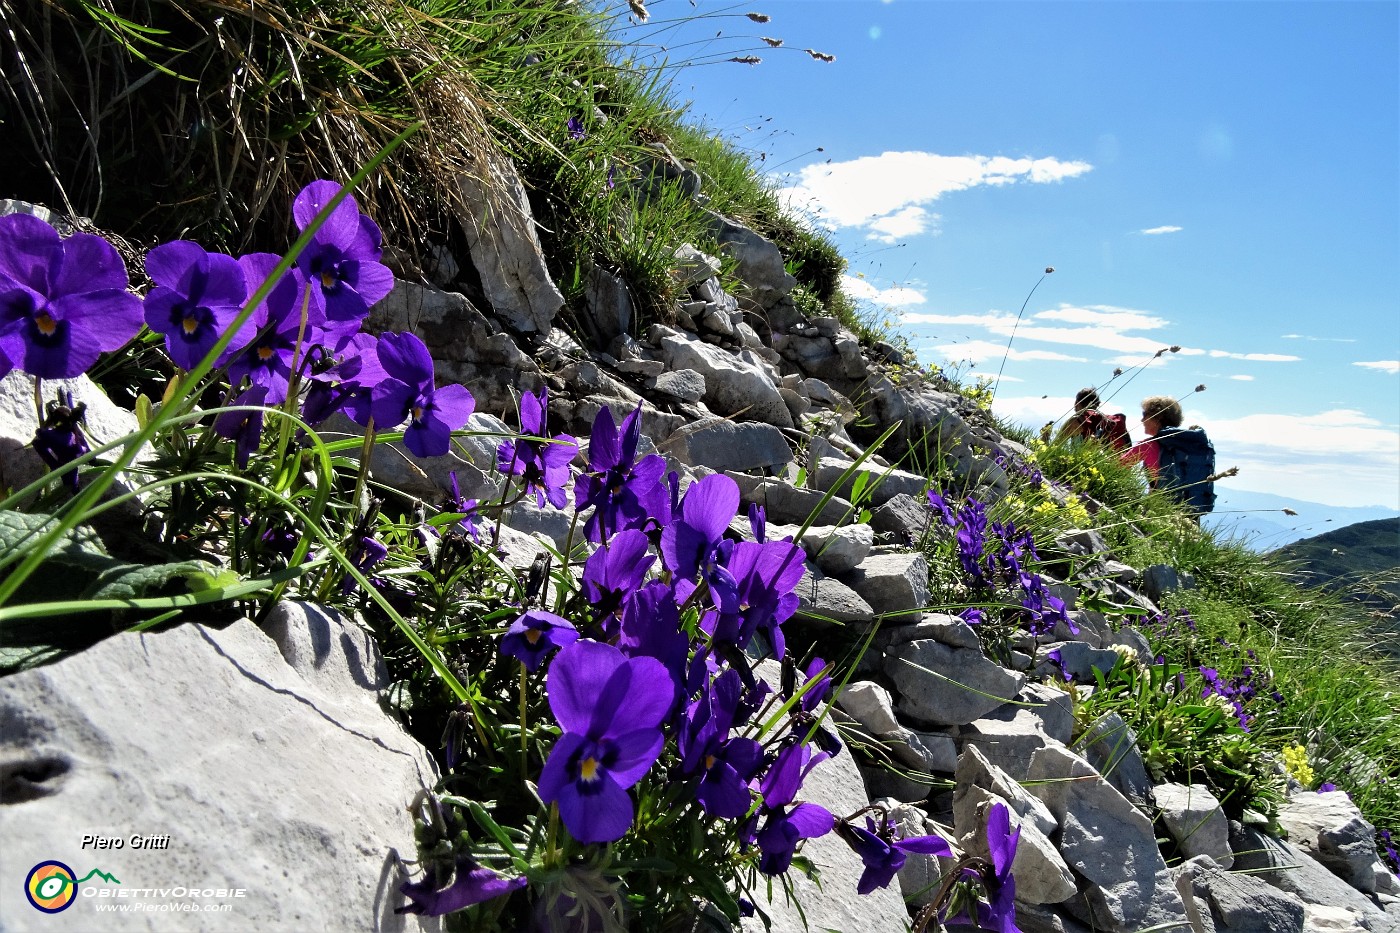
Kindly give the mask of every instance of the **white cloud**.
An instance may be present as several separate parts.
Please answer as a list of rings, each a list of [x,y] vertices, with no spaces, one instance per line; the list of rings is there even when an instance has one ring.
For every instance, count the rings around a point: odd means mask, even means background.
[[[908,312],[902,315],[902,323],[909,325],[933,325],[978,327],[995,336],[1009,337],[1014,332],[1017,345],[1031,341],[1110,351],[1114,355],[1104,362],[1127,366],[1164,364],[1172,354],[1155,355],[1168,348],[1169,336],[1140,336],[1130,332],[1160,330],[1170,327],[1171,322],[1150,312],[1107,305],[1076,306],[1062,304],[1057,307],[1025,316],[1017,326],[1015,315],[997,309],[983,314],[943,314],[932,312]],[[1183,356],[1206,356],[1255,362],[1297,362],[1301,357],[1286,354],[1250,353],[1179,346],[1176,352]]]
[[[1234,419],[1198,419],[1209,431],[1217,452],[1217,467],[1240,466],[1239,488],[1258,489],[1305,500],[1340,506],[1384,505],[1400,509],[1400,452],[1394,425],[1385,425],[1357,410],[1337,409],[1313,415],[1281,414],[1256,414]]]
[[[1355,362],[1352,365],[1359,367],[1375,370],[1391,374],[1395,374],[1400,373],[1400,361],[1394,360],[1383,360],[1379,361]]]
[[[1233,375],[1228,377],[1230,379],[1235,381],[1250,382],[1255,380],[1255,377],[1251,375]]]
[[[1241,353],[1219,350],[1211,350],[1207,353],[1214,358],[1225,358],[1250,361],[1269,362],[1294,362],[1302,360],[1298,356],[1278,354],[1252,353]]]
[[[1181,226],[1167,225],[1139,230],[1139,233],[1143,235],[1158,235],[1179,232],[1183,229]]]
[[[980,340],[972,340],[967,342],[938,344],[928,348],[940,354],[948,361],[955,364],[963,362],[980,363],[990,360],[999,362],[1003,357],[1010,361],[1029,361],[1088,362],[1087,358],[1068,355],[1046,350],[1027,350],[1014,347],[1008,352],[1006,344]]]
[[[1328,342],[1351,343],[1357,342],[1355,338],[1325,337],[1303,335],[1294,333],[1281,335],[1281,339],[1297,339],[1315,342]]]
[[[823,223],[833,228],[864,228],[876,239],[890,239],[924,232],[938,218],[921,207],[951,192],[983,185],[1000,186],[1021,182],[1046,183],[1072,178],[1092,170],[1091,163],[1044,158],[1035,159],[980,156],[946,156],[928,152],[891,152],[844,161],[809,165],[797,171],[795,182],[779,192],[795,208],[818,215]]]
[[[920,206],[908,206],[891,214],[875,219],[866,225],[869,232],[866,238],[888,243],[893,243],[900,239],[922,234],[941,218],[939,214],[930,214]]]
[[[844,274],[841,279],[842,288],[848,296],[857,300],[867,301],[880,306],[900,307],[924,303],[926,298],[925,294],[913,288],[898,286],[882,289],[861,278]]]
[[[1049,421],[1062,419],[1073,410],[1074,400],[1072,396],[1008,396],[999,394],[995,399],[993,405],[993,412],[999,417],[1028,426],[1037,427]]]

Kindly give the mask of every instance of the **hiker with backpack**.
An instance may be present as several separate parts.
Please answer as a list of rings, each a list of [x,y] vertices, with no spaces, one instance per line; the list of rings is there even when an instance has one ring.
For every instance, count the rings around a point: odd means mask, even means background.
[[[1142,424],[1148,437],[1130,450],[1128,459],[1140,460],[1146,470],[1150,487],[1154,490],[1160,490],[1187,507],[1193,518],[1199,523],[1200,516],[1213,510],[1215,498],[1212,476],[1215,472],[1215,454],[1213,446],[1203,429],[1198,426],[1182,428],[1183,414],[1179,402],[1172,397],[1153,396],[1142,400]]]
[[[1102,403],[1096,389],[1089,387],[1077,391],[1075,398],[1074,411],[1054,437],[1057,443],[1069,438],[1095,439],[1117,450],[1127,451],[1132,445],[1125,416],[1121,414],[1109,414],[1101,411]]]

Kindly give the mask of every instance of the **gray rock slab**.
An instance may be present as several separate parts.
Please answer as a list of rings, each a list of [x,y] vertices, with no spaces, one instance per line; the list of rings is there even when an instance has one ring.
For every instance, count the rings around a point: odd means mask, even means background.
[[[1234,864],[1234,855],[1229,845],[1229,832],[1228,821],[1217,798],[1203,784],[1184,785],[1170,782],[1158,785],[1152,791],[1163,823],[1183,854],[1189,859],[1199,856],[1208,856],[1223,869],[1229,869]]]
[[[981,642],[972,627],[959,617],[945,614],[932,614],[926,616],[920,621],[911,625],[900,625],[884,629],[876,636],[874,644],[883,651],[893,646],[921,639],[932,639],[953,647],[981,650]]]
[[[1230,826],[1230,842],[1235,855],[1233,871],[1248,872],[1275,887],[1298,896],[1305,904],[1346,908],[1358,916],[1365,927],[1375,933],[1400,930],[1400,922],[1380,910],[1374,902],[1330,871],[1305,850],[1289,841],[1270,838],[1252,827],[1248,827],[1232,822]]]
[[[793,427],[791,415],[773,380],[760,366],[744,361],[734,354],[687,335],[675,334],[661,338],[660,348],[667,364],[673,370],[688,369],[700,372],[706,383],[705,401],[710,407],[723,414],[750,421],[758,421],[781,427]]]
[[[1111,784],[1124,796],[1139,807],[1146,807],[1152,790],[1152,783],[1147,774],[1135,733],[1116,711],[1109,711],[1093,722],[1074,745],[1073,750],[1084,757]]]
[[[838,525],[850,520],[856,511],[850,502],[839,497],[827,497],[817,490],[794,486],[785,480],[751,476],[731,471],[726,474],[738,483],[744,504],[754,503],[763,506],[770,522],[804,524],[809,516],[815,514],[815,523],[822,525]]]
[[[921,501],[919,496],[899,492],[872,511],[870,524],[876,531],[894,534],[911,542],[919,539],[928,528],[931,516],[926,500]]]
[[[966,830],[975,824],[975,806],[980,798],[972,794],[973,788],[978,788],[1006,802],[1019,817],[1032,823],[1046,836],[1052,836],[1058,828],[1058,822],[1043,802],[1029,792],[1009,774],[994,764],[975,746],[968,746],[958,759],[955,775],[956,784],[953,801],[955,826]]]
[[[886,659],[886,671],[898,689],[900,711],[918,721],[940,725],[965,725],[985,715],[1006,701],[1015,697],[1024,681],[1023,675],[1006,670],[987,659],[980,651],[953,648],[933,640],[919,640],[893,648]]]
[[[438,929],[437,923],[394,913],[405,876],[396,860],[417,858],[410,810],[420,789],[436,781],[435,767],[427,752],[371,701],[383,678],[373,646],[354,628],[329,615],[286,613],[279,623],[280,645],[246,619],[220,630],[189,623],[161,633],[119,634],[74,657],[0,680],[0,766],[9,787],[14,775],[28,775],[0,808],[0,874],[13,881],[42,860],[57,859],[83,874],[97,867],[119,879],[121,891],[179,885],[242,888],[216,928],[265,931]],[[181,913],[139,912],[98,916],[86,895],[62,914],[45,915],[31,909],[18,881],[0,885],[0,912],[7,930],[157,930],[216,929]],[[165,849],[83,850],[84,834],[118,837],[169,835]],[[79,889],[109,887],[94,880]]]
[[[1279,811],[1279,823],[1288,833],[1289,839],[1309,852],[1320,862],[1354,887],[1366,894],[1375,893],[1377,872],[1388,872],[1377,856],[1375,845],[1375,830],[1344,791],[1317,793],[1303,791],[1293,795]]]
[[[550,277],[535,229],[535,223],[523,181],[509,158],[489,156],[482,167],[489,177],[484,178],[466,171],[457,178],[464,209],[459,219],[468,241],[471,259],[493,312],[517,331],[548,334],[555,314],[564,306],[564,298]]]
[[[698,372],[688,369],[671,371],[661,371],[648,380],[648,386],[658,391],[689,402],[699,401],[705,395],[706,385],[704,377]],[[657,366],[665,366],[658,362]]]
[[[1032,710],[1008,703],[1001,705],[987,714],[962,727],[960,737],[965,746],[975,746],[991,762],[1017,780],[1024,779],[1028,771],[1032,755],[1039,749],[1053,741],[1044,731],[1039,717]]]
[[[841,458],[823,457],[813,472],[816,486],[823,491],[836,490],[836,494],[848,499],[852,498],[855,486],[863,481],[863,494],[869,504],[879,506],[900,494],[918,496],[928,484],[928,479],[920,475],[892,468],[883,468],[866,462],[852,470],[852,463]]]
[[[1300,899],[1250,875],[1226,872],[1207,857],[1199,856],[1189,860],[1173,870],[1176,875],[1189,879],[1194,897],[1204,900],[1209,907],[1215,929],[1232,933],[1297,933],[1304,929],[1305,905]]]
[[[779,467],[793,460],[793,453],[783,433],[773,425],[754,422],[737,422],[720,418],[710,418],[681,426],[661,446],[664,451],[673,455],[682,462],[692,466],[705,466],[718,471],[740,471]]]
[[[847,684],[836,700],[837,705],[854,719],[872,736],[898,729],[900,725],[894,713],[892,697],[887,689],[871,681],[855,681]]]
[[[1034,753],[1026,787],[1045,804],[1060,825],[1059,850],[1068,865],[1085,881],[1081,895],[1073,899],[1097,926],[1124,931],[1136,931],[1166,923],[1186,923],[1186,908],[1157,847],[1153,827],[1146,817],[1101,777],[1083,758],[1053,744]]]
[[[813,563],[807,562],[803,577],[796,590],[799,600],[796,616],[815,622],[865,626],[873,622],[876,612],[853,590],[834,578],[825,576]]]
[[[1097,670],[1106,673],[1112,669],[1119,659],[1118,653],[1110,649],[1092,647],[1087,643],[1079,641],[1069,641],[1049,645],[1042,657],[1053,651],[1060,651],[1060,664],[1056,667],[1061,667],[1079,683],[1092,684],[1096,682],[1093,671]]]
[[[1030,705],[1027,709],[1040,720],[1041,727],[1047,736],[1065,745],[1070,743],[1075,725],[1073,701],[1069,694],[1055,687],[1036,683],[1027,683],[1017,699]]]
[[[857,569],[841,578],[879,613],[888,615],[894,624],[906,624],[919,621],[923,609],[930,604],[927,563],[922,554],[911,552],[871,554]]]
[[[857,524],[841,526],[814,526],[802,537],[800,544],[824,572],[830,575],[840,575],[853,570],[866,560],[873,544],[874,532],[870,525]]]
[[[714,212],[708,212],[711,230],[721,250],[737,259],[735,273],[744,285],[743,298],[753,306],[763,309],[770,308],[789,295],[798,282],[786,269],[782,253],[775,244],[739,222]]]

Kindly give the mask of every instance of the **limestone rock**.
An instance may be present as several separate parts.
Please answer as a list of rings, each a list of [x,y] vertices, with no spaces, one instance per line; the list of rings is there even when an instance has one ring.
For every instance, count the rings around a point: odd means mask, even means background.
[[[793,460],[792,451],[781,431],[771,425],[752,422],[737,422],[713,417],[683,425],[666,440],[663,449],[687,465],[696,466],[702,465],[718,471],[740,471],[761,468],[779,467]]]
[[[907,552],[872,554],[855,570],[842,579],[879,613],[892,614],[896,624],[906,624],[920,620],[923,608],[930,604],[927,563],[922,554]]]
[[[1188,858],[1205,855],[1209,857],[1223,869],[1229,869],[1234,864],[1234,855],[1230,848],[1228,821],[1218,801],[1206,786],[1198,784],[1186,785],[1167,783],[1156,786],[1153,791],[1156,803],[1161,812],[1161,819],[1182,853]]]
[[[1279,823],[1289,832],[1289,839],[1309,852],[1320,862],[1363,893],[1375,893],[1377,872],[1388,872],[1376,854],[1374,827],[1363,818],[1359,810],[1344,791],[1314,793],[1305,791],[1294,795],[1279,811]]]
[[[911,543],[921,537],[928,527],[931,517],[926,500],[921,501],[919,497],[906,493],[900,493],[893,496],[872,511],[870,524],[876,531],[896,534]]]
[[[458,217],[468,242],[472,261],[494,313],[517,331],[547,334],[556,313],[564,306],[564,298],[550,277],[535,231],[535,224],[525,187],[512,162],[503,156],[492,155],[477,162],[487,178],[466,171],[458,177],[458,185],[466,211]]]
[[[700,373],[706,382],[706,403],[721,413],[749,421],[759,421],[780,427],[793,427],[793,422],[786,404],[770,376],[758,365],[719,348],[707,344],[690,335],[674,334],[661,338],[659,345],[668,366],[673,369],[690,369]]]
[[[839,458],[825,457],[820,460],[814,473],[817,488],[827,491],[835,488],[838,495],[848,499],[852,498],[854,487],[864,477],[863,494],[871,505],[880,505],[900,494],[918,496],[929,482],[925,477],[904,471],[876,466],[867,461],[846,476],[852,466],[851,462]]]
[[[1051,836],[1058,830],[1058,823],[1045,805],[1003,770],[994,764],[975,746],[967,746],[958,760],[955,775],[956,783],[953,800],[955,826],[970,827],[975,821],[975,806],[982,798],[972,793],[972,789],[980,789],[1006,802],[1018,817],[1033,825],[1044,835]]]
[[[947,725],[961,725],[972,722],[1016,695],[1024,680],[1023,676],[1006,670],[987,659],[977,650],[952,648],[932,640],[918,640],[893,648],[887,657],[886,671],[899,689],[899,708],[918,721]]]
[[[1346,908],[1361,918],[1362,925],[1375,933],[1400,931],[1400,923],[1388,917],[1371,900],[1331,872],[1300,846],[1284,840],[1272,839],[1255,829],[1232,822],[1230,826],[1230,842],[1235,855],[1233,871],[1248,872],[1275,887],[1295,895],[1306,904]]]
[[[740,486],[742,499],[745,504],[757,504],[763,507],[770,522],[802,524],[815,512],[815,523],[822,525],[839,525],[849,520],[854,513],[852,504],[839,497],[824,498],[823,494],[815,490],[797,487],[782,479],[757,477],[731,471],[726,473]]]
[[[712,231],[722,250],[733,256],[737,261],[735,273],[745,286],[744,298],[757,309],[769,309],[790,294],[797,283],[795,278],[786,271],[782,254],[776,245],[745,226],[720,214],[708,212]]]
[[[1152,826],[1145,816],[1104,780],[1087,762],[1062,747],[1050,745],[1035,752],[1028,774],[1027,788],[1045,803],[1060,825],[1059,850],[1066,863],[1086,881],[1080,896],[1070,901],[1098,927],[1122,931],[1138,930],[1166,923],[1186,923],[1186,908],[1157,847]]]
[[[1189,878],[1195,896],[1208,903],[1216,931],[1251,931],[1255,933],[1298,933],[1304,928],[1305,908],[1301,900],[1252,876],[1224,871],[1207,857],[1198,856],[1177,867],[1176,872]]]
[[[839,575],[854,569],[865,561],[873,543],[874,531],[869,525],[859,524],[842,526],[822,526],[809,528],[800,543],[812,558],[826,574]]]
[[[1140,807],[1145,807],[1152,790],[1152,784],[1147,774],[1135,734],[1117,711],[1109,711],[1092,723],[1074,746],[1074,750],[1085,758],[1111,784],[1125,797]]]
[[[649,387],[659,392],[690,402],[699,401],[705,394],[706,384],[703,376],[694,370],[683,369],[672,371],[661,371],[648,380]],[[655,365],[660,369],[665,366],[658,361]]]
[[[827,577],[809,560],[796,592],[800,601],[796,616],[813,622],[864,626],[873,621],[876,612],[856,592],[835,578]]]
[[[309,929],[438,929],[437,922],[393,913],[405,875],[398,859],[417,858],[410,809],[420,789],[437,780],[430,755],[377,707],[376,692],[387,686],[377,652],[362,632],[331,615],[306,607],[286,610],[277,623],[280,645],[245,619],[220,630],[190,623],[156,634],[119,634],[72,658],[0,679],[0,755],[5,789],[0,824],[7,875],[52,858],[85,873],[96,866],[120,880],[121,889],[178,885],[242,888],[229,915],[241,930],[298,931]],[[88,930],[102,927],[86,898],[61,914],[42,915],[27,905],[19,882],[0,886],[0,907],[7,929]],[[83,834],[128,838],[153,833],[170,836],[168,849],[81,850]],[[143,913],[125,929],[189,929],[188,915]]]

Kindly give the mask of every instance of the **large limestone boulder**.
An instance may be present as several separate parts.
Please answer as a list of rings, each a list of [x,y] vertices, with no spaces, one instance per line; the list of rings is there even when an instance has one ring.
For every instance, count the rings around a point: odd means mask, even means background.
[[[917,721],[942,725],[965,725],[983,716],[1017,695],[1024,681],[1024,676],[1005,669],[986,658],[978,649],[954,648],[933,640],[923,639],[896,646],[887,656],[886,671],[899,690],[899,709]]]
[[[510,159],[492,154],[479,162],[480,173],[465,172],[457,178],[465,209],[458,218],[467,238],[472,261],[494,314],[518,331],[548,334],[555,314],[564,306],[563,296],[550,277],[535,229],[535,223],[523,182]]]
[[[786,402],[768,372],[759,364],[702,341],[691,335],[675,333],[661,337],[659,347],[667,366],[674,370],[690,369],[704,376],[706,388],[705,401],[714,410],[743,420],[764,422],[782,428],[792,428],[793,421]]]
[[[87,931],[219,929],[264,931],[437,929],[436,922],[393,913],[405,875],[399,859],[417,859],[410,809],[419,791],[437,780],[433,760],[376,702],[387,678],[373,641],[361,629],[314,607],[288,606],[274,618],[280,643],[245,619],[220,630],[192,623],[156,634],[121,634],[60,662],[0,679],[0,878],[0,915],[7,930]],[[32,865],[57,859],[84,877],[95,867],[117,880],[81,883],[77,903],[57,914],[43,914],[27,904],[22,881]],[[202,892],[186,899],[199,907],[228,902],[229,912],[207,915],[143,910],[97,915],[96,903],[160,903],[182,899],[140,892],[177,886]],[[123,840],[122,848],[94,850],[89,835]],[[160,848],[138,848],[132,838],[167,837]]]
[[[1161,925],[1187,922],[1185,905],[1158,849],[1151,822],[1080,757],[1057,745],[1049,745],[1035,752],[1025,781],[1028,790],[1043,801],[1060,826],[1059,843],[1061,857],[1084,880],[1080,895],[1067,902],[1068,909],[1097,928],[1131,932]]]

